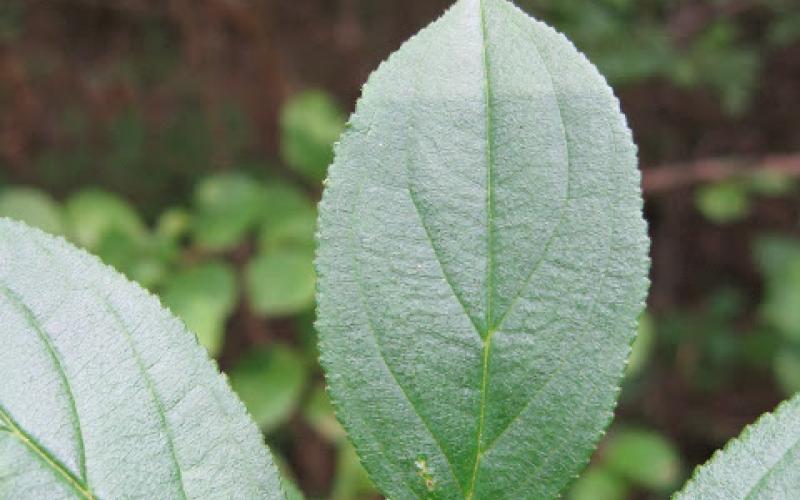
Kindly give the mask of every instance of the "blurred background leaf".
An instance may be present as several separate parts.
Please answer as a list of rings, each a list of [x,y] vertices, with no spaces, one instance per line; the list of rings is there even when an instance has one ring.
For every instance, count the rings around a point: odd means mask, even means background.
[[[295,314],[309,308],[313,305],[316,280],[313,265],[313,253],[308,251],[280,250],[262,252],[250,262],[246,271],[247,286],[250,302],[255,312],[267,316],[281,316]]]
[[[287,347],[280,345],[276,345],[267,350],[254,351],[245,357],[228,373],[232,386],[242,399],[252,415],[265,432],[270,432],[285,421],[298,406],[308,374],[308,369],[300,356]]]
[[[616,432],[607,442],[603,454],[604,463],[608,470],[635,485],[658,492],[669,492],[678,486],[678,482],[681,478],[681,466],[679,454],[673,444],[659,434],[639,429],[623,429]]]
[[[200,343],[214,356],[219,354],[224,341],[225,322],[233,311],[237,301],[238,290],[234,271],[226,263],[206,263],[177,272],[170,276],[162,286],[160,295],[164,304],[174,313],[184,320],[189,329],[197,334]]]
[[[287,102],[281,113],[281,151],[283,160],[300,174],[315,183],[321,182],[326,176],[328,166],[333,160],[333,144],[345,128],[345,115],[328,93],[318,91],[305,91],[295,96]]]
[[[0,190],[0,216],[12,218],[19,220],[53,234],[60,235],[66,235],[66,224],[62,210],[56,202],[47,194],[35,189],[20,187]]]
[[[247,176],[233,174],[226,174],[206,178],[197,185],[194,198],[196,212],[192,222],[192,235],[196,245],[209,250],[225,250],[235,246],[255,227],[265,208],[264,193],[261,185]]]
[[[91,251],[98,251],[104,242],[116,237],[129,237],[133,240],[142,239],[145,234],[145,227],[143,222],[135,208],[120,197],[110,193],[96,189],[87,189],[73,195],[66,201],[65,212],[75,240],[80,245]]]

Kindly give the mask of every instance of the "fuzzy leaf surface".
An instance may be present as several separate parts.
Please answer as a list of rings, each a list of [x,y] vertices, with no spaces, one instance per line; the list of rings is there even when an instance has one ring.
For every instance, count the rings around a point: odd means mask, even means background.
[[[648,249],[634,145],[617,100],[599,73],[564,37],[504,0],[460,0],[442,17],[410,40],[372,75],[338,148],[320,208],[318,266],[318,322],[322,360],[334,405],[373,480],[389,498],[484,499],[553,498],[583,467],[612,415],[620,379],[647,289]]]

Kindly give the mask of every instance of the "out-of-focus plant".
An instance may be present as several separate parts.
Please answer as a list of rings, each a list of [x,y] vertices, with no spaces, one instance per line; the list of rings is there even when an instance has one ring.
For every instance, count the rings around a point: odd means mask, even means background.
[[[225,322],[233,311],[237,302],[238,292],[235,271],[225,262],[208,262],[189,267],[187,269],[178,271],[168,277],[161,287],[160,296],[165,305],[186,322],[189,329],[196,334],[201,344],[205,346],[212,356],[219,355],[224,342]]]
[[[800,38],[800,7],[792,0],[769,0],[765,2],[754,2],[752,7],[769,21],[765,29],[769,36],[755,40],[747,36],[741,22],[746,16],[725,15],[723,9],[698,28],[691,28],[683,36],[670,21],[681,7],[687,8],[691,5],[665,1],[639,2],[628,0],[604,0],[592,2],[577,0],[527,0],[519,2],[528,10],[547,19],[573,39],[578,47],[586,52],[614,86],[622,86],[653,78],[665,79],[680,87],[702,87],[711,89],[717,94],[724,109],[735,114],[746,110],[758,85],[758,76],[764,58],[772,48],[789,44]],[[711,5],[702,12],[714,12],[715,5]]]
[[[790,395],[800,391],[800,239],[775,236],[765,236],[755,243],[755,257],[764,277],[765,285],[763,301],[760,307],[760,315],[764,322],[778,333],[783,340],[782,348],[775,354],[774,369],[776,378],[786,393]]]
[[[291,348],[279,344],[269,348],[249,353],[230,371],[229,376],[233,388],[245,403],[256,421],[265,432],[270,432],[284,422],[297,408],[305,386],[309,371],[303,359]]]
[[[628,497],[633,489],[648,491],[652,494],[663,495],[672,491],[679,483],[683,474],[680,454],[676,446],[664,435],[650,430],[620,427],[611,431],[600,447],[596,458],[586,473],[581,476],[573,486],[568,496],[569,500],[621,500]]]
[[[758,198],[766,198],[785,197],[793,192],[795,185],[792,179],[782,173],[771,171],[758,171],[750,175],[741,176],[702,186],[697,190],[695,201],[697,208],[709,221],[723,225],[741,221],[749,216],[753,205]]]
[[[325,177],[328,166],[333,159],[333,144],[344,129],[345,123],[344,113],[329,95],[320,91],[312,90],[301,93],[290,100],[284,108],[280,118],[282,134],[281,139],[281,151],[283,159],[287,165],[312,182],[321,182]]]

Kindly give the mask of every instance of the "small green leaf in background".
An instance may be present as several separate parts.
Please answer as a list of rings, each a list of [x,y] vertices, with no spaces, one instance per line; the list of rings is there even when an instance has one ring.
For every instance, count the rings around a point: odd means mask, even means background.
[[[758,88],[758,78],[761,62],[756,48],[739,41],[738,26],[723,17],[710,23],[695,39],[670,71],[673,82],[681,86],[705,86],[713,88],[719,95],[723,109],[728,113],[734,115],[747,111],[754,90]]]
[[[146,234],[135,236],[113,227],[104,234],[94,250],[102,260],[146,288],[152,288],[158,285],[167,274],[170,262],[174,259],[177,249],[171,245],[169,241]]]
[[[601,467],[597,466],[593,466],[578,477],[567,496],[568,500],[624,500],[628,498],[628,487],[625,481]]]
[[[754,252],[757,263],[765,279],[765,290],[760,312],[765,321],[788,339],[795,341],[800,341],[800,240],[783,237],[766,236],[757,240]]]
[[[165,282],[161,294],[163,303],[185,322],[188,328],[198,336],[199,341],[209,352],[211,356],[217,356],[223,344],[226,321],[234,309],[237,299],[237,286],[235,272],[226,263],[205,263],[176,273]]]
[[[0,217],[7,217],[22,221],[51,234],[62,235],[66,234],[65,222],[62,210],[58,203],[48,195],[36,189],[22,187],[3,189],[0,193]]]
[[[750,213],[750,199],[746,188],[742,183],[735,181],[726,181],[701,187],[696,196],[696,204],[701,213],[709,220],[718,224],[726,224],[742,220]]]
[[[645,366],[653,350],[655,341],[655,324],[652,316],[645,312],[640,316],[637,337],[633,344],[626,369],[626,376],[631,377],[640,373]]]
[[[278,248],[292,248],[309,251],[309,254],[313,253],[317,213],[311,208],[310,210],[299,210],[272,224],[263,226],[259,235],[259,247],[266,251]]]
[[[194,194],[195,216],[192,222],[192,233],[194,241],[200,247],[211,250],[226,250],[237,246],[249,231],[255,228],[264,210],[265,196],[262,184],[242,174],[221,174],[206,178],[197,186]]]
[[[767,170],[760,170],[748,177],[748,187],[750,191],[756,194],[764,196],[773,197],[785,196],[791,193],[795,186],[793,179],[782,172]]]
[[[329,442],[336,443],[343,441],[346,436],[345,432],[336,418],[328,396],[323,386],[318,386],[313,389],[306,402],[303,409],[303,415],[306,421],[321,435],[326,438]]]
[[[288,218],[306,214],[315,213],[314,205],[309,197],[296,187],[286,182],[271,180],[264,185],[264,207],[260,219],[262,233],[271,231],[273,226],[280,225]]]
[[[301,312],[313,306],[316,280],[311,252],[285,249],[260,253],[249,262],[246,271],[246,282],[249,300],[254,311],[262,315],[271,316],[283,316]]]
[[[281,152],[284,161],[292,168],[312,182],[321,182],[326,176],[327,168],[333,160],[333,145],[345,127],[345,115],[329,94],[318,90],[312,90],[303,92],[291,98],[284,107],[281,113]]]
[[[104,239],[112,232],[117,235],[125,235],[135,239],[143,238],[146,233],[145,226],[137,212],[129,203],[118,196],[104,191],[89,189],[80,192],[70,197],[65,204],[65,209],[73,237],[78,244],[90,250],[95,251],[99,248]]]
[[[369,498],[375,496],[378,492],[373,484],[364,468],[361,464],[357,455],[352,445],[348,441],[343,441],[340,445],[337,453],[336,464],[336,468],[331,496],[331,500],[351,500],[357,498]]]
[[[775,355],[774,364],[773,368],[776,380],[787,396],[792,396],[800,392],[800,349],[794,346],[786,346]]]
[[[264,432],[268,433],[286,421],[297,407],[308,377],[308,369],[302,358],[290,348],[280,345],[275,345],[246,355],[229,373],[229,379],[234,390],[244,402],[251,414]]]
[[[674,500],[702,500],[795,499],[800,488],[800,394],[783,403],[772,413],[765,414],[755,423],[747,427],[738,438],[731,440],[723,450],[719,451],[704,465],[698,468],[683,490],[675,496]]]
[[[301,491],[294,482],[284,479],[282,482],[284,488],[286,492],[286,500],[304,500],[305,498]]]
[[[675,486],[680,478],[681,470],[681,461],[679,452],[673,444],[658,433],[644,430],[632,429],[618,430],[609,440],[603,453],[603,464],[612,472],[636,485],[658,492],[664,492]]]
[[[192,216],[186,209],[176,207],[165,210],[159,217],[155,229],[156,234],[163,237],[176,242],[186,235],[191,226]]]

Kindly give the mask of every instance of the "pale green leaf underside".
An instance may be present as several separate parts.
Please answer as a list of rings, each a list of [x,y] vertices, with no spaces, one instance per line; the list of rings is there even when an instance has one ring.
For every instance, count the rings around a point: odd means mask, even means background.
[[[620,378],[647,288],[647,242],[634,147],[616,98],[592,65],[563,37],[503,0],[461,0],[437,21],[408,42],[372,75],[339,146],[320,210],[318,303],[321,351],[333,402],[375,483],[391,498],[547,498],[555,496],[580,470],[611,417]]]
[[[284,498],[276,470],[260,434],[208,356],[182,324],[158,304],[158,300],[96,259],[63,241],[8,219],[0,219],[0,414],[0,499],[122,498]]]
[[[745,429],[741,436],[729,442],[724,450],[717,452],[708,463],[697,469],[693,477],[682,491],[675,496],[675,500],[742,500],[746,499],[771,500],[783,500],[797,497],[800,490],[800,394],[784,403],[773,413],[765,414],[754,424]]]

